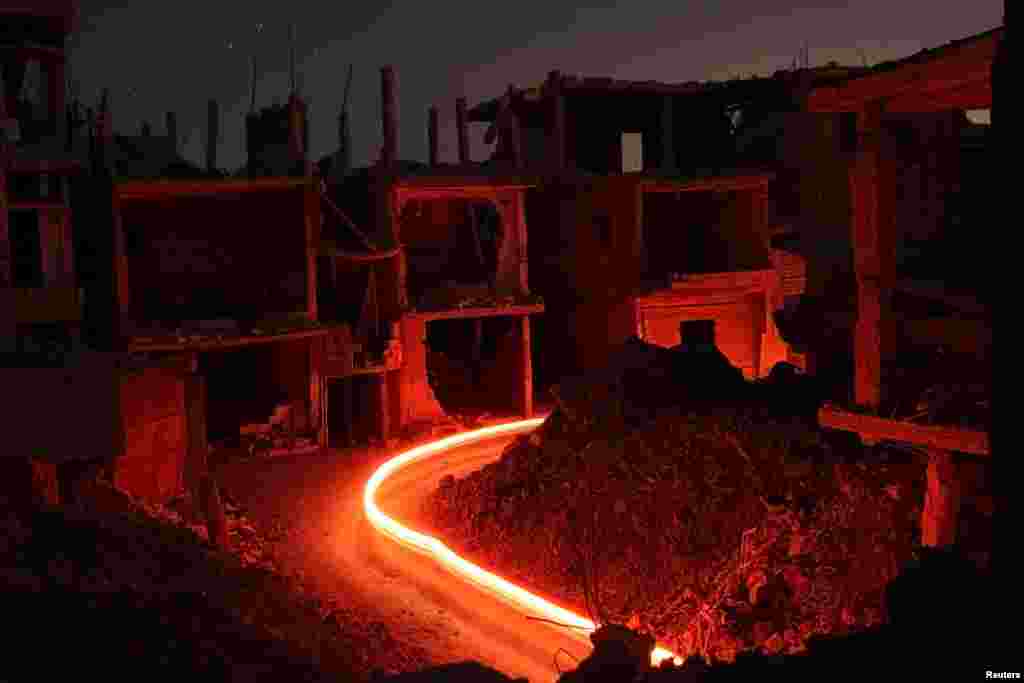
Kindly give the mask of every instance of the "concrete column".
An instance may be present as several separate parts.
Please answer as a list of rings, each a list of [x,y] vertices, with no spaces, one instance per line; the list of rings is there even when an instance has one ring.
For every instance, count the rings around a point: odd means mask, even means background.
[[[191,498],[190,512],[194,522],[200,519],[203,498],[202,480],[209,475],[208,458],[207,429],[206,421],[207,409],[206,381],[199,370],[197,356],[192,355],[189,371],[185,376],[185,398],[187,441],[187,450],[184,471],[185,486]]]
[[[6,175],[7,151],[3,142],[0,142],[0,290],[13,287],[13,263],[10,249],[9,228],[9,215],[6,185]],[[0,322],[5,317],[0,313]]]
[[[887,194],[884,180],[882,113],[880,106],[857,114],[857,149],[850,173],[852,238],[857,285],[857,320],[854,333],[854,398],[857,405],[876,408],[885,402],[883,364],[893,342],[891,298],[895,272],[893,234],[891,223],[891,206],[885,201]]]
[[[0,353],[13,351],[16,344],[16,333],[15,302],[13,286],[13,267],[9,236],[9,218],[6,188],[6,168],[8,151],[4,142],[0,139]],[[0,120],[4,114],[2,103],[2,89],[0,89]]]
[[[170,141],[174,154],[179,154],[179,143],[176,112],[167,112],[165,120],[166,134]]]
[[[207,109],[207,128],[206,151],[206,170],[212,172],[217,170],[217,148],[219,140],[219,108],[216,99],[209,99]]]
[[[428,162],[431,167],[437,167],[439,162],[438,138],[439,126],[439,114],[437,106],[431,106],[428,111]]]
[[[351,138],[349,122],[347,112],[340,112],[338,119],[338,139],[339,151],[337,163],[338,167],[336,171],[336,175],[339,179],[351,170]]]
[[[457,128],[458,156],[460,165],[469,163],[469,151],[466,108],[467,104],[466,98],[461,97],[456,99],[456,124]]]
[[[66,125],[66,100],[65,96],[66,86],[66,79],[65,72],[66,66],[64,56],[50,62],[48,70],[47,77],[49,111],[54,133],[58,138],[62,138],[67,133],[64,129]]]
[[[377,375],[378,393],[378,432],[381,442],[386,445],[391,437],[391,426],[390,403],[389,390],[386,371]]]
[[[528,315],[522,315],[520,319],[520,361],[521,395],[520,408],[524,419],[532,417],[533,413],[533,376],[530,319]]]
[[[396,81],[394,67],[386,66],[381,69],[382,107],[382,123],[383,145],[381,161],[385,167],[390,168],[397,159],[398,142],[397,137],[397,130]]]
[[[566,163],[566,133],[565,106],[561,74],[557,71],[551,71],[548,76],[548,80],[546,85],[552,108],[552,124],[550,142],[550,156],[552,169],[557,172],[564,170]]]
[[[327,408],[326,387],[326,381],[323,374],[323,368],[326,356],[326,337],[312,337],[310,341],[309,359],[310,397],[310,423],[316,434],[318,445],[321,449],[326,449],[328,435],[326,406]]]
[[[929,453],[925,502],[922,514],[922,546],[939,547],[951,546],[956,542],[960,500],[960,485],[957,468],[953,454],[949,452],[932,449]]]
[[[528,232],[525,207],[525,192],[516,192],[514,200],[514,209],[513,213],[515,220],[516,234],[518,238],[519,284],[521,293],[529,294],[529,257]]]
[[[671,95],[665,95],[663,98],[662,115],[662,148],[663,146],[661,169],[665,174],[675,174],[677,170],[676,154],[674,138],[674,120],[673,99]]]

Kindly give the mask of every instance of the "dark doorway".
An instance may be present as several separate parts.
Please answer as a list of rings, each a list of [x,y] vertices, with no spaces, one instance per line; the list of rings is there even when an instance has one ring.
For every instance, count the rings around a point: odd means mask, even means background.
[[[427,323],[427,357],[428,379],[436,397],[446,413],[466,415],[497,414],[516,414],[520,391],[520,363],[518,353],[521,342],[519,318],[507,317],[482,318],[431,321]]]

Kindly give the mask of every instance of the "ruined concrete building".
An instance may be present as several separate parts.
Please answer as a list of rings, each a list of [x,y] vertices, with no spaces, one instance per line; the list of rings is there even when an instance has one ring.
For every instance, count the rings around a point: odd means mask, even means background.
[[[533,408],[530,316],[543,311],[543,306],[529,291],[526,255],[528,246],[525,193],[532,181],[509,170],[485,169],[469,163],[464,152],[458,166],[412,164],[398,161],[394,71],[386,67],[382,74],[384,141],[381,160],[375,168],[355,170],[325,187],[324,247],[321,252],[321,295],[326,319],[338,322],[332,333],[333,348],[342,349],[351,341],[354,352],[329,353],[328,366],[342,388],[340,420],[351,436],[354,428],[387,437],[391,429],[436,420],[448,413],[532,414]],[[377,405],[375,426],[353,424],[352,405]],[[437,113],[430,115],[431,160],[437,160]]]
[[[999,28],[878,66],[865,73],[810,92],[806,111],[819,116],[841,117],[846,123],[844,170],[848,177],[849,199],[848,237],[853,255],[854,298],[850,342],[853,357],[852,396],[821,411],[821,424],[859,434],[866,442],[891,441],[909,444],[928,453],[928,480],[922,527],[924,544],[942,546],[956,542],[965,521],[960,502],[969,512],[981,492],[988,495],[992,385],[991,302],[986,295],[996,236],[991,230],[994,178],[998,168],[985,126],[973,125],[965,113],[992,109],[993,77],[1004,29]],[[803,327],[795,325],[794,333],[818,341]],[[837,307],[831,297],[819,294],[825,307]],[[803,246],[814,240],[804,233],[798,240]]]
[[[70,2],[27,3],[23,8],[0,8],[0,65],[3,75],[0,84],[0,351],[31,350],[55,347],[66,348],[78,334],[81,312],[76,282],[70,198],[70,181],[81,172],[81,163],[67,148],[65,109],[65,40],[76,24],[77,6]]]
[[[235,441],[247,426],[275,423],[274,446],[319,448],[323,428],[319,379],[326,332],[317,326],[316,253],[320,227],[318,182],[297,163],[298,176],[275,169],[273,178],[228,178],[218,169],[219,109],[213,100],[207,106],[205,169],[186,162],[178,155],[177,117],[168,114],[166,135],[155,135],[147,123],[136,136],[116,134],[109,92],[94,110],[64,105],[63,44],[72,26],[73,6],[68,15],[26,11],[10,22],[4,16],[4,111],[18,112],[18,117],[5,117],[0,190],[3,340],[17,352],[3,370],[5,386],[19,386],[17,400],[4,411],[19,427],[5,456],[28,463],[39,492],[52,500],[74,496],[76,476],[101,468],[109,480],[127,492],[160,503],[188,492],[194,504],[207,493],[209,442]],[[42,357],[24,341],[30,328],[57,321],[81,328],[81,344],[65,344],[60,353]],[[22,79],[36,56],[47,63],[51,87],[47,107],[24,103]],[[291,151],[300,162],[306,148],[293,144]]]
[[[737,145],[738,104],[754,101],[772,110],[787,111],[793,83],[767,79],[729,83],[660,83],[566,76],[553,71],[540,89],[510,90],[500,99],[478,105],[469,112],[469,120],[490,122],[498,144],[493,161],[531,170],[545,180],[527,193],[527,209],[538,229],[530,244],[531,279],[546,301],[548,313],[543,320],[544,357],[551,365],[539,371],[552,383],[561,375],[601,367],[611,349],[632,335],[666,346],[678,344],[679,323],[689,320],[715,320],[723,352],[750,378],[762,376],[778,361],[797,360],[780,338],[772,316],[801,273],[772,248],[771,239],[779,230],[774,200],[778,152],[755,144]],[[748,104],[747,130],[765,123]]]

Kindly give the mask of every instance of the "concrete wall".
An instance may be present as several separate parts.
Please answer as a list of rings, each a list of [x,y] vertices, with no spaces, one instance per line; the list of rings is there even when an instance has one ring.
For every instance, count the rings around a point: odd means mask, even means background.
[[[442,417],[444,413],[428,382],[427,375],[426,323],[423,318],[408,316],[401,320],[400,329],[404,364],[399,373],[399,388],[401,396],[402,411],[400,425],[405,425],[421,421],[428,421]]]
[[[304,197],[300,189],[226,196],[177,198],[164,200],[123,202],[122,213],[127,245],[128,274],[132,314],[136,320],[187,319],[257,316],[306,310],[306,239],[303,225]]]
[[[184,468],[187,444],[184,380],[181,376],[165,370],[151,369],[125,376],[121,383],[121,408],[124,427],[124,453],[114,462],[113,475],[114,485],[132,495],[156,503],[164,503],[184,491]]]
[[[681,343],[679,328],[680,322],[695,320],[714,320],[716,324],[716,341],[719,348],[732,364],[742,370],[749,380],[761,375],[761,349],[764,320],[764,296],[751,295],[734,302],[702,305],[698,304],[670,306],[646,306],[642,299],[638,304],[645,340],[664,347],[671,347]]]

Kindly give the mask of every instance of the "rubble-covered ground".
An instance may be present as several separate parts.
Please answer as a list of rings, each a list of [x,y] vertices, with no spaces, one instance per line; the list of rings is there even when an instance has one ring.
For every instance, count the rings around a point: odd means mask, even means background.
[[[745,398],[708,405],[669,399],[662,374],[661,384],[633,383],[633,391],[598,388],[568,409],[556,410],[540,429],[510,446],[499,461],[461,480],[447,478],[427,506],[436,528],[460,551],[502,574],[594,616],[603,623],[622,623],[654,635],[659,642],[681,654],[699,654],[709,661],[733,661],[739,653],[789,654],[802,652],[812,636],[847,633],[883,623],[886,613],[884,588],[910,558],[919,535],[926,461],[921,454],[885,447],[864,448],[853,438],[819,432],[811,419],[786,415],[793,396],[766,383],[754,384]],[[982,528],[991,510],[977,511],[965,504],[965,519]]]
[[[1,680],[48,680],[67,673],[69,663],[78,676],[132,674],[145,679],[167,675],[200,675],[202,680],[242,681],[281,680],[359,680],[375,669],[390,669],[399,661],[405,670],[426,664],[424,653],[395,641],[386,628],[348,605],[325,602],[282,573],[265,550],[268,542],[234,504],[226,505],[231,551],[219,551],[206,542],[206,528],[188,525],[171,507],[146,505],[100,482],[90,484],[82,506],[56,508],[0,497],[0,587],[7,624]]]

